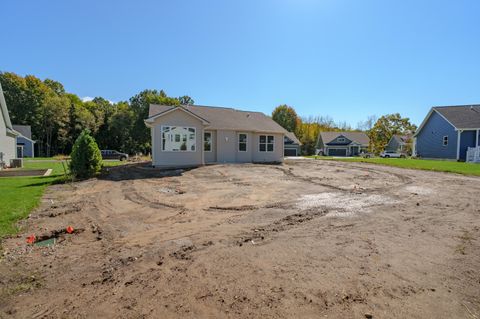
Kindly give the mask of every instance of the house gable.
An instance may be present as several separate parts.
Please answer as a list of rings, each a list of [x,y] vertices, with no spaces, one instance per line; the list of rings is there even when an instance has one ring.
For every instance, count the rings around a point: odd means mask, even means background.
[[[350,145],[353,141],[349,139],[343,135],[339,135],[334,139],[330,141],[325,143],[327,146],[338,145]]]
[[[416,133],[416,154],[421,157],[428,158],[438,158],[457,159],[457,146],[458,134],[455,127],[442,116],[434,111],[430,111],[422,126]],[[447,145],[444,145],[444,138],[448,141]]]

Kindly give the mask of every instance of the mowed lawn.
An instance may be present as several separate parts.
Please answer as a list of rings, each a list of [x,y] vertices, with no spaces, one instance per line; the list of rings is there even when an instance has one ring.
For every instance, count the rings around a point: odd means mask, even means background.
[[[434,171],[456,173],[466,175],[471,175],[480,176],[480,164],[440,160],[434,160],[403,158],[352,158],[324,157],[320,156],[316,157],[312,157],[321,160],[329,160],[349,162],[359,162],[375,164],[398,167],[410,169],[416,169]]]
[[[28,216],[32,209],[37,206],[46,188],[53,183],[63,182],[65,178],[65,172],[61,161],[56,161],[50,158],[42,160],[28,160],[24,162],[24,169],[46,169],[51,168],[52,172],[50,176],[24,177],[0,177],[0,239],[8,235],[15,234],[18,230],[16,226],[17,221]],[[103,163],[106,166],[115,166],[120,164],[120,161],[108,161]],[[63,162],[67,170],[67,163]]]

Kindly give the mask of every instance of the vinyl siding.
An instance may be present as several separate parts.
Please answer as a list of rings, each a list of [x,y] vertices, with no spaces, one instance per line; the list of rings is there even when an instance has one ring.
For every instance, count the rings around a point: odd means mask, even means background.
[[[386,145],[385,150],[392,151],[396,151],[400,149],[400,143],[395,138],[391,138],[388,144]]]
[[[343,136],[338,136],[338,137],[331,141],[326,144],[327,146],[344,145],[348,145],[353,142],[347,138]],[[344,140],[343,142],[338,140],[341,138],[345,139]]]
[[[253,149],[253,155],[252,162],[283,162],[284,146],[284,134],[259,133],[253,133],[253,144],[252,142]],[[274,152],[259,152],[259,135],[274,135]]]
[[[461,133],[460,153],[460,157],[461,161],[466,159],[466,154],[468,147],[474,147],[476,142],[476,131],[465,131]]]
[[[456,159],[457,155],[457,130],[441,116],[434,111],[420,132],[416,135],[416,151],[418,156],[425,158],[435,158]],[[448,146],[443,146],[443,137],[448,135]]]
[[[2,112],[0,110],[0,153],[1,151],[4,155],[3,156],[3,160],[8,167],[10,164],[10,160],[16,158],[16,141],[15,137],[13,137],[6,135],[6,130],[5,121],[4,121]]]

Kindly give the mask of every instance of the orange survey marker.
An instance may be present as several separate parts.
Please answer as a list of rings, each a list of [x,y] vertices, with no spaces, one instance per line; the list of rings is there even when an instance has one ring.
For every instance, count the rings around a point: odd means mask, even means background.
[[[72,226],[68,226],[66,229],[66,232],[70,234],[72,234],[74,232],[74,228]]]
[[[27,243],[30,244],[34,244],[36,239],[36,236],[33,234],[27,237]]]

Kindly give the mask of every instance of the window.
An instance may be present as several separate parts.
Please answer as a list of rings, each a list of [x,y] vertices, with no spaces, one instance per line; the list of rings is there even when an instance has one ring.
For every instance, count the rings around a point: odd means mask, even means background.
[[[161,129],[162,135],[162,151],[180,151],[187,152],[185,151],[196,152],[196,129],[191,127],[164,126],[163,125]]]
[[[241,152],[246,152],[247,150],[247,134],[243,133],[240,133],[238,136],[238,151]]]
[[[209,152],[211,152],[212,148],[211,149],[212,137],[211,132],[205,132],[204,135],[204,151]]]
[[[443,136],[443,146],[447,146],[448,144],[448,136]]]
[[[259,151],[262,152],[273,152],[274,150],[274,136],[268,135],[260,135],[259,138]]]
[[[345,138],[341,137],[336,140],[339,142],[345,142]]]

